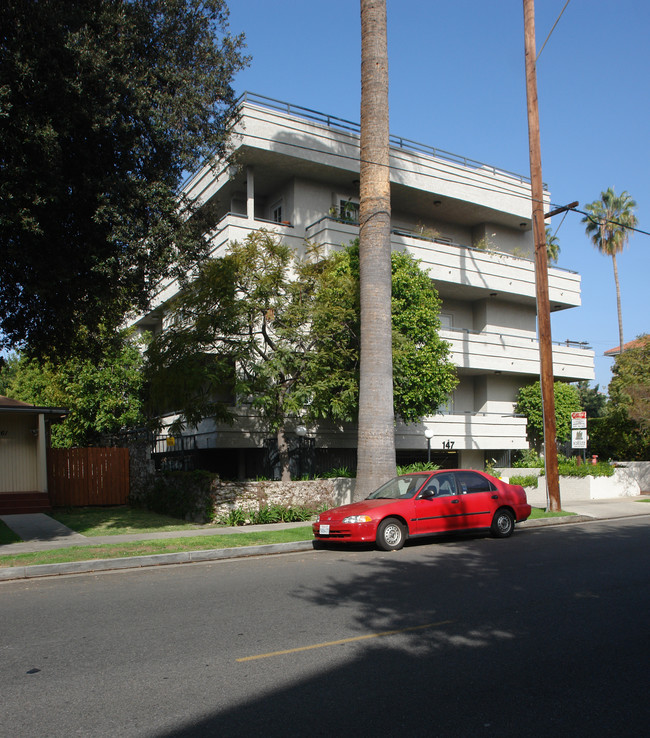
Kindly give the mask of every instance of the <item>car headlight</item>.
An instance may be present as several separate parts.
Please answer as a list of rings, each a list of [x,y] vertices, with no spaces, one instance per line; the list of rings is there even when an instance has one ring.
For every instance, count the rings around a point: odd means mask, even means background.
[[[349,516],[343,519],[343,523],[347,524],[351,524],[364,523],[371,522],[372,518],[368,515],[355,515],[353,516]]]

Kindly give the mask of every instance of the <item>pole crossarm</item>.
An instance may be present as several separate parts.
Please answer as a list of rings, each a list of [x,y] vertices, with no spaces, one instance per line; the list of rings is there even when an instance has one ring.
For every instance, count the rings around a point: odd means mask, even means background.
[[[578,200],[567,205],[560,207],[548,212],[544,216],[545,219],[550,218],[561,213],[566,212],[570,210],[573,210],[578,207],[579,203]]]

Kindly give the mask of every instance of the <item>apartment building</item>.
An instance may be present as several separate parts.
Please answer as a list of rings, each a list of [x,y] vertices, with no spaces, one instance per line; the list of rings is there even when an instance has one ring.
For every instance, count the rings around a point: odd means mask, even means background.
[[[530,183],[528,178],[392,135],[391,154],[392,249],[413,253],[428,271],[442,299],[442,336],[448,341],[460,382],[445,407],[418,424],[396,426],[397,462],[431,458],[448,467],[482,468],[487,459],[507,460],[509,452],[527,448],[525,419],[514,412],[518,388],[539,378],[539,348],[536,332],[535,276],[531,222]],[[207,164],[185,182],[184,191],[198,202],[209,204],[215,215],[211,239],[213,256],[223,255],[232,240],[242,240],[252,229],[270,228],[300,252],[306,240],[320,244],[326,252],[346,245],[358,235],[359,161],[359,125],[308,109],[247,93],[239,101],[239,118],[232,135],[233,158],[228,162]],[[194,449],[217,470],[235,465],[238,476],[248,476],[263,456],[268,439],[256,418],[242,407],[237,425],[217,426],[208,419],[168,445],[163,438],[158,451]],[[296,449],[308,443],[320,466],[354,465],[356,430],[323,424],[300,429]],[[555,378],[570,381],[594,379],[594,353],[582,344],[569,342],[552,347]],[[580,306],[580,275],[554,266],[548,268],[551,311],[571,309]],[[138,318],[136,325],[155,332],[165,328],[165,303],[178,292],[175,281],[162,285],[149,313]]]

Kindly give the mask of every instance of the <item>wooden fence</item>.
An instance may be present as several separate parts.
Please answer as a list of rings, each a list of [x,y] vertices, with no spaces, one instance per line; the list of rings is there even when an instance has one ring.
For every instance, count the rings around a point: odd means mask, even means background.
[[[48,449],[48,490],[52,506],[76,506],[126,504],[129,493],[129,450],[124,448],[80,448],[76,449]]]

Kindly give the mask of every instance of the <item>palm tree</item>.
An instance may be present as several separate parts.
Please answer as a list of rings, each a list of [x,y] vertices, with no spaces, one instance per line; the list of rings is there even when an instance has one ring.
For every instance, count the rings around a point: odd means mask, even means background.
[[[585,225],[587,235],[591,238],[594,245],[601,253],[612,257],[616,290],[619,330],[619,349],[622,353],[624,345],[620,289],[616,258],[616,254],[622,252],[628,240],[628,229],[636,227],[637,219],[633,212],[637,205],[627,191],[623,191],[619,197],[611,187],[606,190],[601,193],[601,199],[586,205],[586,209],[589,213],[582,221]]]
[[[546,245],[548,262],[556,263],[558,259],[560,251],[559,240],[552,232],[550,227],[546,227]]]
[[[395,474],[395,466],[391,302],[389,135],[388,100],[388,66],[386,20],[386,0],[361,0],[362,59],[361,64],[360,197],[360,315],[361,323],[357,477],[354,498],[361,499]]]

